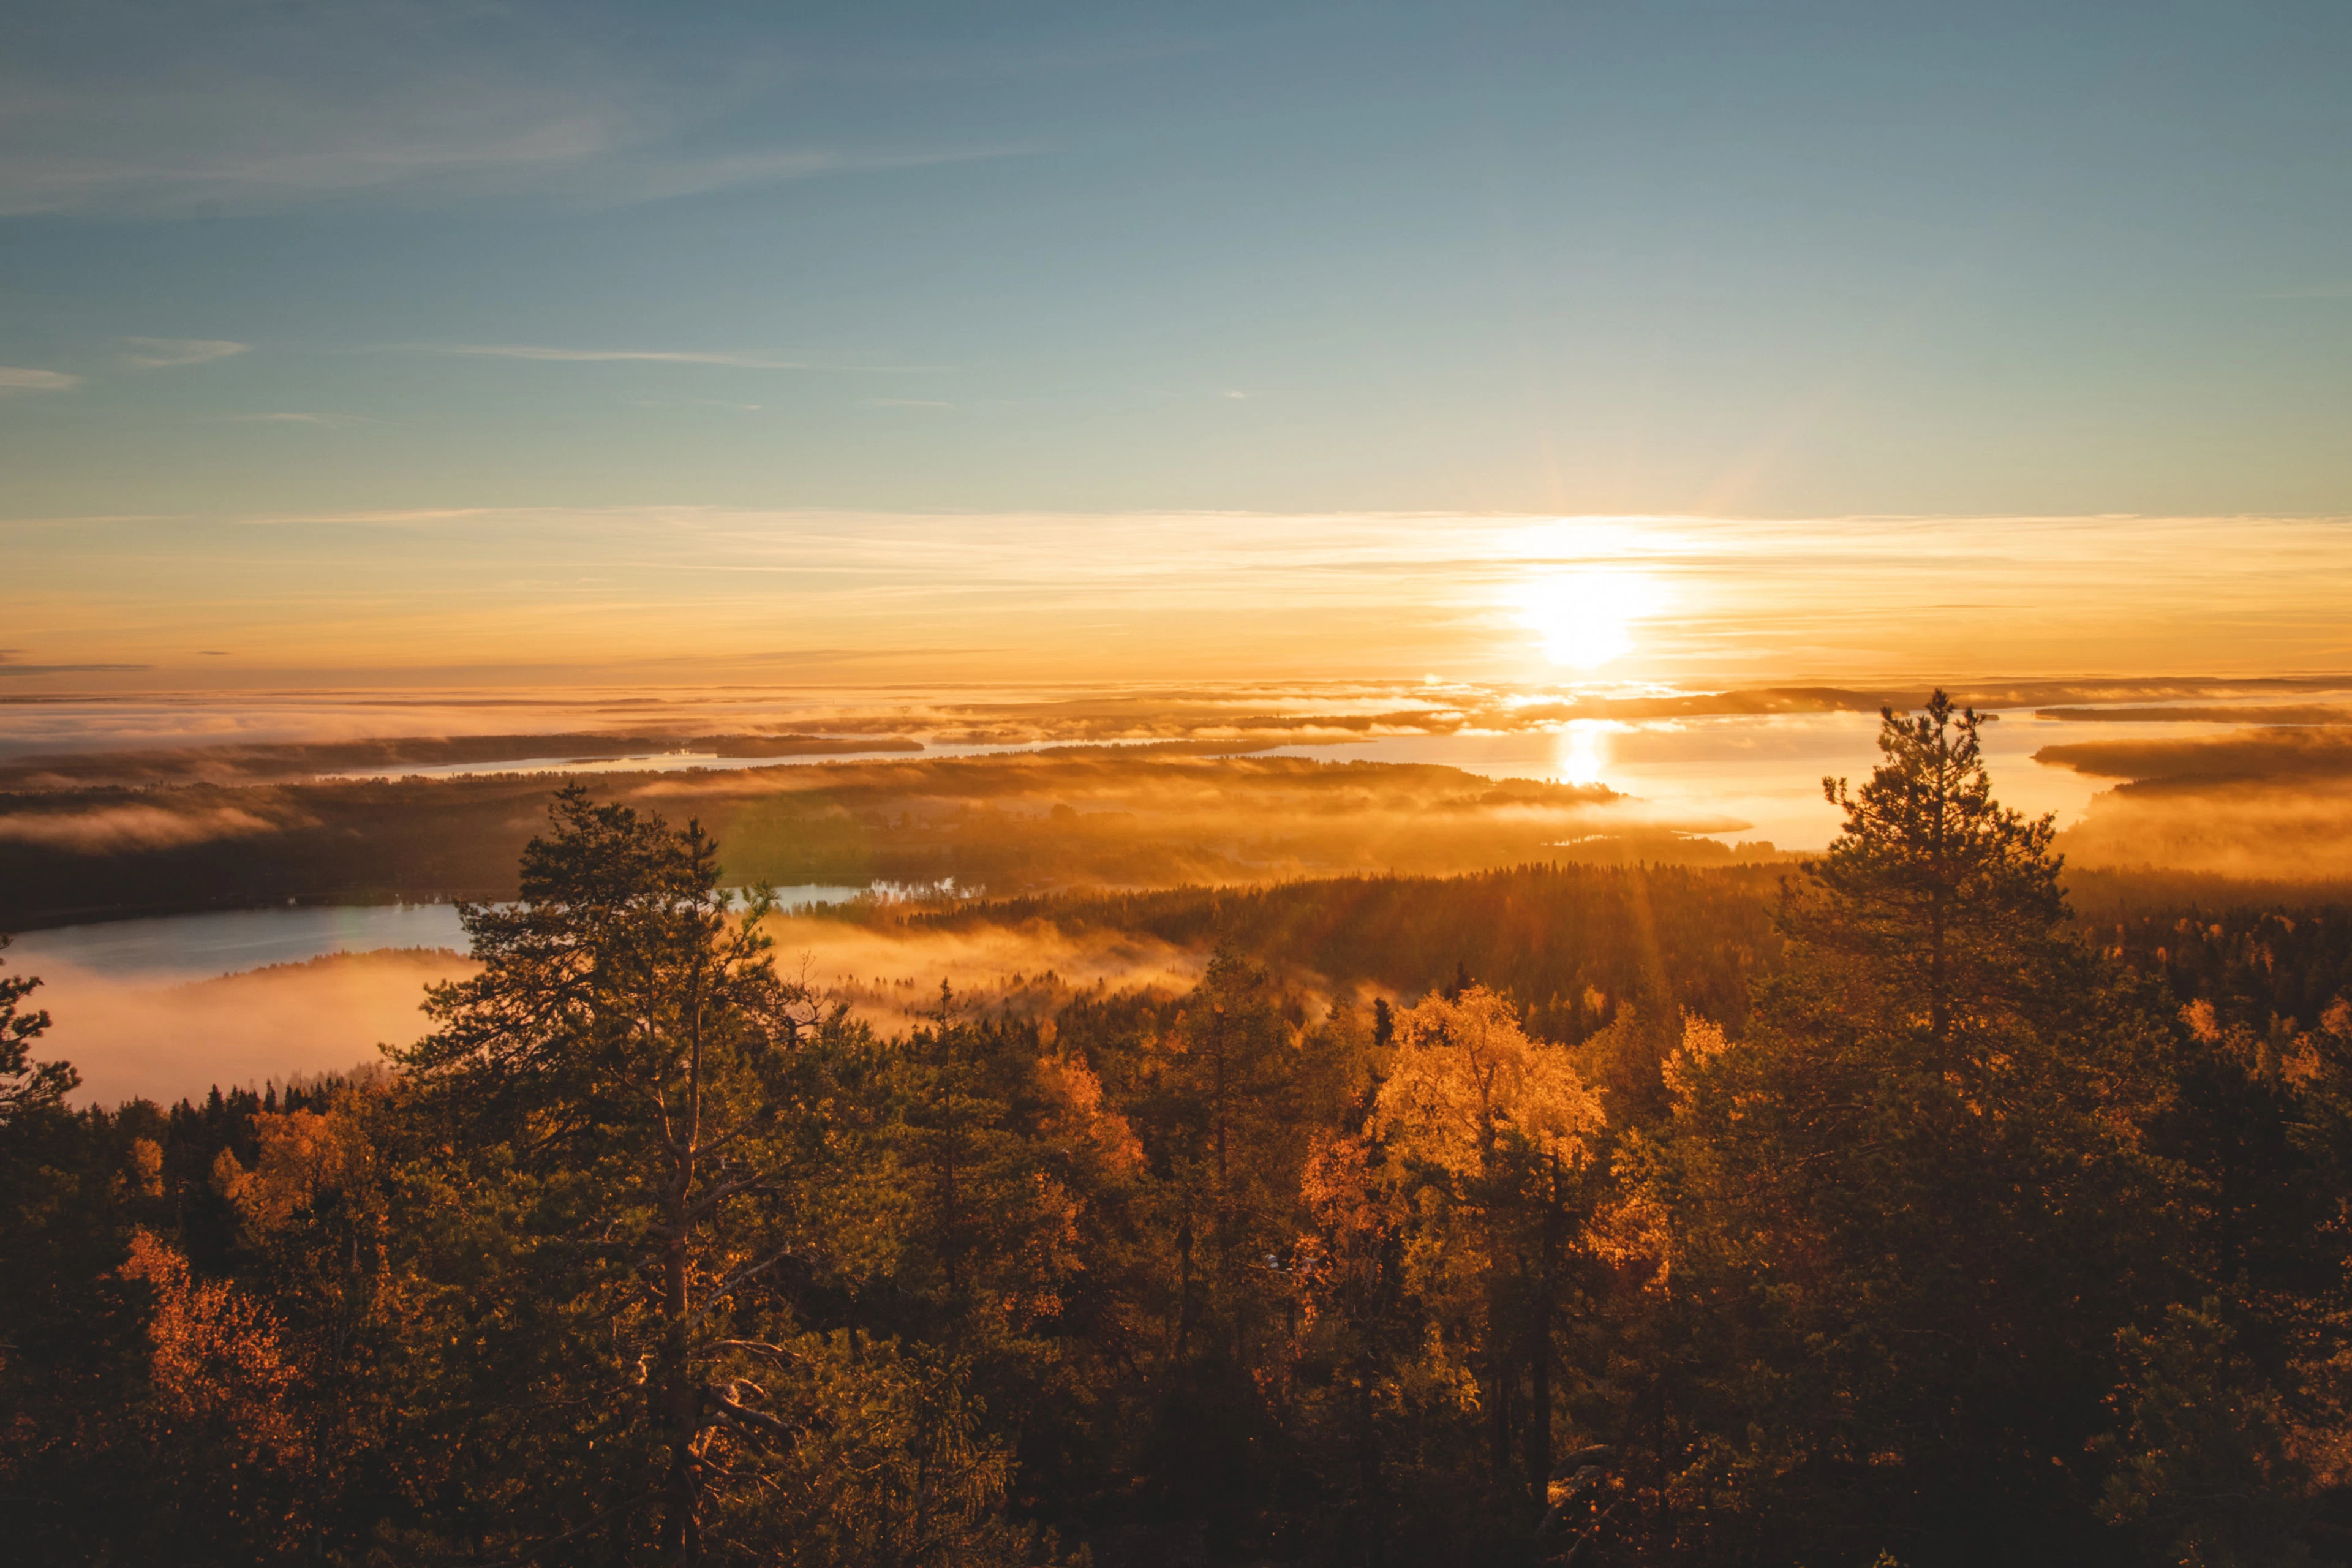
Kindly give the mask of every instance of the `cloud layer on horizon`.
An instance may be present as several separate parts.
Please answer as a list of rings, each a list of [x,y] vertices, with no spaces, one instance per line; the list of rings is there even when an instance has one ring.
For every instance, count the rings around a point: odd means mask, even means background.
[[[0,522],[30,582],[15,629],[26,665],[156,665],[165,683],[387,677],[541,681],[866,680],[1153,681],[1322,679],[1719,680],[1742,685],[2145,674],[2239,678],[2352,668],[2340,605],[2352,589],[2352,527],[2337,520],[2158,518],[1575,519],[1419,514],[898,514],[685,507],[522,507]],[[1549,665],[1530,601],[1590,615],[1622,602],[1625,656],[1591,670]],[[192,649],[230,647],[237,658],[196,659]]]

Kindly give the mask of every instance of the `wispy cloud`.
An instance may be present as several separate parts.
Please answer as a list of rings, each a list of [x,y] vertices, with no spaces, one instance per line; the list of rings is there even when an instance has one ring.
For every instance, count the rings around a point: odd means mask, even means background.
[[[665,349],[626,349],[491,343],[412,343],[389,345],[383,351],[453,357],[499,359],[566,363],[653,363],[762,371],[797,371],[878,375],[945,374],[961,368],[953,364],[929,363],[856,363],[782,357],[748,352]]]
[[[0,365],[0,393],[22,391],[57,391],[69,389],[80,384],[81,378],[68,374],[42,369]]]
[[[127,357],[133,365],[149,370],[205,363],[249,352],[250,345],[231,341],[134,337],[123,339],[131,351]]]
[[[732,187],[834,176],[891,172],[1017,157],[1036,151],[1027,144],[982,144],[904,150],[779,150],[696,157],[656,156],[617,160],[605,175],[607,199],[621,202],[650,201],[700,194]]]
[[[318,524],[393,528],[443,525],[502,515],[492,509],[470,508],[442,508],[435,509],[297,513],[237,517],[229,521],[236,526],[274,527]]]
[[[777,371],[817,368],[810,363],[733,352],[598,349],[510,344],[410,344],[413,352],[441,355],[569,363],[601,363],[614,362],[673,363]]]
[[[325,427],[341,427],[363,422],[353,416],[335,414],[293,411],[262,412],[221,416],[226,422],[241,423],[291,424]]]
[[[142,671],[152,668],[152,665],[142,663],[94,663],[19,664],[0,662],[0,677],[33,677],[66,674],[101,673],[126,673]]]
[[[338,205],[425,206],[530,199],[562,207],[600,208],[738,187],[1003,157],[1024,149],[944,140],[923,145],[809,145],[757,116],[796,67],[780,49],[751,42],[731,51],[624,47],[563,8],[524,5],[449,8],[384,0],[298,7],[86,0],[64,8],[0,60],[0,216],[54,214],[150,219],[250,215]]]
[[[2352,658],[2339,607],[2352,576],[2352,531],[2344,520],[2186,517],[1756,519],[1366,513],[871,513],[681,506],[447,508],[193,516],[121,531],[100,583],[33,604],[43,617],[16,636],[30,658],[142,659],[182,668],[192,645],[241,648],[240,661],[291,669],[407,668],[424,648],[439,667],[635,673],[691,642],[698,667],[731,668],[773,643],[777,605],[788,597],[802,647],[880,649],[855,679],[1063,679],[1075,668],[1104,679],[1448,672],[1450,678],[1559,679],[1529,618],[1531,584],[1575,606],[1641,587],[1619,605],[1633,647],[1611,678],[1849,683],[1916,673],[2125,672],[2176,668],[2183,646],[2230,649],[2227,674],[2343,669]],[[63,578],[89,555],[89,524],[3,525],[26,581]],[[118,632],[92,645],[87,605],[101,590]],[[334,535],[289,552],[285,529]]]

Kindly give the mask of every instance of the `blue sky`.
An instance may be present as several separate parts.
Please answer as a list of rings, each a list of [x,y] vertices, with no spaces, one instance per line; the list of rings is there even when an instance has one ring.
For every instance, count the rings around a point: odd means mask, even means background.
[[[16,519],[241,516],[432,508],[700,507],[847,510],[1590,513],[1742,517],[2352,512],[2352,7],[2336,5],[541,5],[98,1],[13,6],[0,81],[0,514]],[[81,552],[147,571],[153,542],[82,534]],[[83,609],[52,621],[103,641]]]

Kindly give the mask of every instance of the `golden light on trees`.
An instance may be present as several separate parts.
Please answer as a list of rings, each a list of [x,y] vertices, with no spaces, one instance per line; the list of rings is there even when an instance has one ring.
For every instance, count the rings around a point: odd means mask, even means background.
[[[1516,1133],[1542,1155],[1577,1164],[1586,1153],[1585,1137],[1604,1124],[1601,1103],[1576,1074],[1563,1048],[1528,1039],[1508,1002],[1482,986],[1472,986],[1454,999],[1435,994],[1398,1016],[1397,1052],[1374,1109],[1375,1128],[1414,1155],[1463,1176],[1485,1172],[1495,1162],[1499,1141]]]

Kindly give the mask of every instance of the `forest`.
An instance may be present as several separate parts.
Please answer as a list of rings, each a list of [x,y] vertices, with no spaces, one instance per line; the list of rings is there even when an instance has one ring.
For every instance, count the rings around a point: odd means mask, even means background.
[[[1732,848],[1698,834],[1726,827],[1722,818],[1670,819],[1603,787],[1486,778],[1455,768],[1255,756],[1194,756],[1179,742],[1168,748],[1071,748],[992,758],[908,760],[608,775],[600,783],[642,812],[694,816],[719,839],[728,886],[952,882],[1011,891],[1076,883],[1139,886],[1223,883],[1357,871],[1456,872],[1558,856],[1727,863]],[[92,786],[0,794],[0,920],[20,930],[76,921],[271,904],[514,899],[520,850],[543,819],[545,776],[500,773],[475,777]]]
[[[1845,826],[1823,855],[1781,865],[1536,864],[1459,875],[1400,856],[1321,879],[834,912],[825,919],[1130,932],[1213,953],[1195,984],[1059,986],[1021,1009],[935,987],[899,1028],[816,991],[765,934],[771,898],[727,891],[735,854],[698,820],[565,788],[465,922],[478,969],[431,992],[428,1032],[370,1070],[189,1101],[73,1109],[30,975],[0,979],[0,1458],[13,1555],[37,1563],[722,1563],[1396,1568],[1441,1563],[1938,1568],[1992,1563],[2250,1565],[2352,1561],[2352,910],[2315,898],[2229,906],[2068,871],[2053,828],[1999,805],[1969,712],[1937,694],[1916,715],[1886,714],[1871,778],[1825,782]],[[1387,842],[1473,831],[1402,795]],[[787,870],[795,821],[730,818]],[[484,824],[509,820],[522,784],[484,784]],[[1341,786],[1268,767],[1264,790]]]

